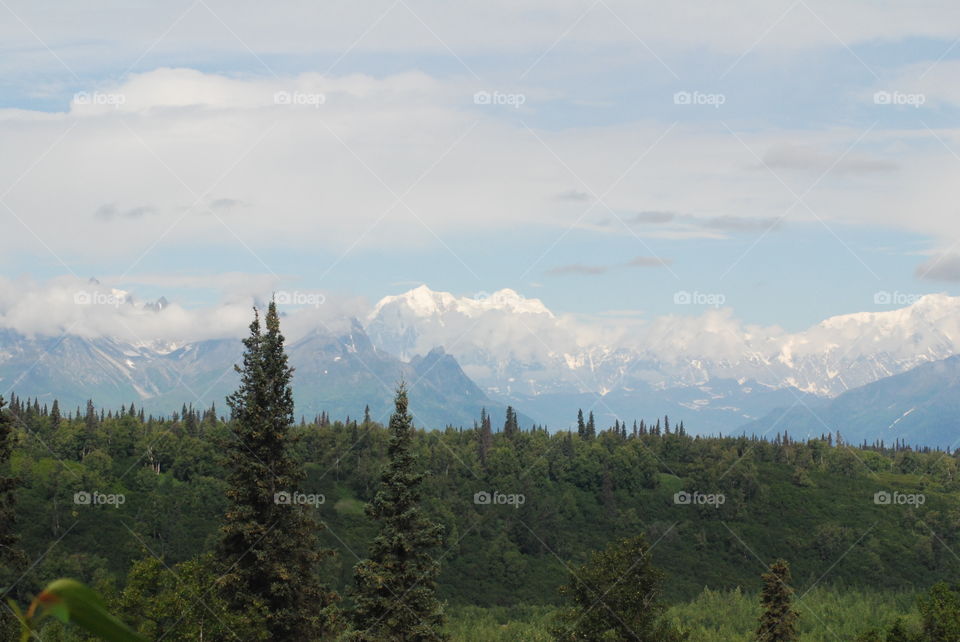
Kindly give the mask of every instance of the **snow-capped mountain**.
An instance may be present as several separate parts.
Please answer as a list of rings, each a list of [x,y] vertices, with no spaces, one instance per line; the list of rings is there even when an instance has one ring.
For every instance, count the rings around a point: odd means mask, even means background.
[[[570,340],[568,328],[537,299],[527,299],[509,289],[460,298],[445,292],[434,292],[424,285],[398,296],[388,296],[377,303],[367,320],[366,331],[377,347],[407,360],[419,354],[425,354],[435,347],[442,347],[456,358],[469,376],[489,390],[508,394],[514,389],[535,394],[550,391],[562,391],[575,387],[577,372],[565,367],[559,354],[551,345],[566,345]]]
[[[570,392],[605,393],[648,386],[660,389],[707,385],[716,380],[732,380],[775,388],[791,388],[826,397],[960,353],[960,298],[928,294],[906,308],[891,311],[867,312],[832,317],[804,331],[790,334],[776,327],[747,326],[733,318],[729,310],[712,310],[699,317],[667,317],[645,322],[603,326],[552,313],[539,299],[526,299],[510,289],[480,298],[460,298],[422,286],[401,295],[386,297],[377,304],[367,320],[367,329],[376,346],[408,358],[441,345],[457,359],[467,373],[491,393],[507,396]]]

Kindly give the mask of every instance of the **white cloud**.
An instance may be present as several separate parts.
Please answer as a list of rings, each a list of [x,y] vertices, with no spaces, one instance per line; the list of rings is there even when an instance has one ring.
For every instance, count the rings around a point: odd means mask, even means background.
[[[438,79],[416,71],[387,77],[301,75],[288,78],[231,78],[184,69],[160,69],[96,91],[124,100],[74,103],[68,113],[49,114],[19,110],[0,110],[0,137],[9,153],[0,158],[0,185],[14,185],[4,200],[30,231],[0,239],[2,249],[45,255],[48,247],[69,264],[73,257],[104,257],[132,261],[145,252],[186,243],[241,245],[250,249],[364,246],[436,243],[435,234],[514,228],[518,223],[591,227],[583,212],[609,217],[611,212],[678,211],[705,218],[769,219],[786,211],[795,199],[779,180],[801,195],[816,176],[786,172],[779,178],[758,167],[758,157],[795,149],[793,141],[804,140],[807,151],[788,160],[818,169],[844,154],[863,133],[853,128],[820,132],[763,131],[735,136],[726,131],[644,121],[613,126],[533,131],[502,112],[510,107],[472,104],[473,80],[459,78]],[[949,235],[958,231],[949,186],[958,168],[954,157],[919,132],[874,132],[858,142],[870,152],[853,152],[805,198],[820,217],[898,224],[919,231]],[[275,104],[275,93],[324,97],[323,104]],[[716,236],[707,229],[672,229],[661,234]],[[889,180],[888,172],[862,172],[864,166],[898,168],[898,181]],[[790,220],[813,218],[803,207],[795,207]],[[576,192],[590,198],[558,200],[555,195]],[[599,204],[595,199],[632,167]],[[626,234],[621,224],[611,224],[610,232]],[[524,107],[537,110],[535,97]],[[959,133],[943,131],[945,141]]]
[[[31,336],[57,336],[68,334],[89,337],[105,336],[135,343],[196,341],[206,339],[245,336],[251,319],[253,305],[263,308],[277,288],[273,278],[260,275],[225,274],[207,278],[143,276],[133,281],[172,287],[216,287],[222,291],[219,303],[193,308],[184,307],[175,299],[158,309],[154,302],[144,300],[131,291],[111,286],[109,278],[99,281],[64,276],[45,281],[0,278],[0,326]],[[351,317],[364,316],[368,306],[360,299],[343,297],[335,293],[320,293],[322,304],[282,306],[284,332],[292,341],[317,328],[345,329]]]

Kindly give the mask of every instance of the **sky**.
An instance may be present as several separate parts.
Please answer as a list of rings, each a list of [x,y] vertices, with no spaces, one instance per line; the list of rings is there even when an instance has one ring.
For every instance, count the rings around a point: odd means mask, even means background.
[[[21,326],[50,320],[49,292],[64,293],[91,278],[149,301],[162,295],[184,309],[209,309],[202,322],[217,325],[217,309],[263,299],[276,290],[301,294],[300,305],[336,304],[352,312],[420,284],[461,295],[511,288],[559,313],[625,319],[699,315],[723,306],[744,322],[800,330],[832,315],[898,307],[925,293],[960,294],[960,220],[956,190],[960,173],[960,6],[947,2],[914,3],[770,1],[664,3],[608,0],[482,2],[389,1],[255,4],[203,1],[148,3],[0,1],[0,5],[0,256],[3,263],[0,299],[8,325],[15,299]]]

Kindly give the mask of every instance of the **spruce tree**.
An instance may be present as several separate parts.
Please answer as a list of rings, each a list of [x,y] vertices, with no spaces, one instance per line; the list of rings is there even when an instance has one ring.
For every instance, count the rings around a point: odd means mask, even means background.
[[[586,426],[586,435],[589,440],[595,438],[596,434],[595,419],[592,411],[589,412],[588,420]]]
[[[582,409],[578,409],[578,418],[577,422],[578,426],[578,435],[582,438],[586,437],[586,426]]]
[[[758,642],[793,642],[799,639],[798,626],[799,614],[793,609],[792,602],[793,589],[789,585],[791,578],[788,564],[785,560],[779,559],[771,566],[769,572],[762,575],[764,585],[761,594],[761,605],[763,609],[756,634]]]
[[[487,457],[493,445],[493,435],[490,417],[482,407],[479,430],[478,443],[478,454],[482,465],[486,467]]]
[[[444,620],[443,608],[436,595],[439,565],[428,553],[441,543],[442,527],[432,522],[426,517],[420,504],[423,474],[416,470],[416,461],[412,452],[413,428],[405,385],[401,383],[395,396],[395,410],[390,420],[389,460],[382,473],[380,488],[366,508],[367,514],[378,522],[380,530],[370,547],[369,558],[358,563],[354,569],[356,587],[355,632],[352,639],[365,641],[398,640],[411,641],[444,640],[448,637],[441,631]]]
[[[81,460],[85,458],[93,448],[93,443],[95,439],[98,423],[97,414],[92,400],[87,400],[86,413],[84,417],[84,425],[80,435],[79,444],[80,451],[79,455]]]
[[[272,640],[313,640],[328,637],[336,626],[335,595],[318,581],[316,565],[329,552],[319,548],[315,535],[321,529],[308,514],[306,507],[282,501],[283,493],[294,493],[304,476],[301,465],[292,455],[293,396],[290,384],[293,370],[289,367],[275,303],[271,301],[265,320],[266,332],[262,333],[257,310],[246,339],[242,366],[236,366],[241,381],[238,389],[227,398],[233,417],[231,423],[232,439],[225,444],[229,486],[227,493],[229,504],[222,529],[218,557],[225,573],[221,582],[224,595],[234,610],[242,612],[263,610]]]
[[[58,400],[54,399],[52,407],[50,413],[51,423],[51,427],[55,429],[60,427],[61,418],[62,419]]]
[[[507,437],[514,437],[519,431],[519,426],[516,413],[512,406],[507,406],[504,426],[503,431]]]

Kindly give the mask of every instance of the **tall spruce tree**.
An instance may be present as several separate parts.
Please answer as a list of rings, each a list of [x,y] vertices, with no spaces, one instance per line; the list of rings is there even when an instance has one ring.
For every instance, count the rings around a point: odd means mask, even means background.
[[[578,409],[578,417],[577,421],[578,427],[578,435],[583,439],[586,435],[586,426],[582,409]]]
[[[442,631],[444,619],[443,608],[436,595],[439,564],[431,558],[430,551],[441,543],[442,527],[432,522],[426,517],[420,504],[423,474],[416,470],[416,460],[411,450],[414,433],[405,385],[401,383],[395,395],[395,410],[390,420],[389,460],[382,473],[380,487],[374,498],[366,507],[366,513],[379,523],[380,530],[370,547],[369,558],[358,563],[354,569],[356,586],[355,631],[352,639],[367,641],[419,641],[448,639]]]
[[[792,604],[793,589],[789,585],[791,579],[789,565],[785,560],[779,559],[770,566],[769,572],[762,575],[763,585],[761,596],[761,605],[763,609],[756,634],[758,642],[793,642],[799,639],[798,627],[799,613],[794,610]]]
[[[317,563],[330,552],[320,549],[316,537],[320,528],[302,506],[282,501],[283,494],[295,492],[304,476],[301,464],[292,455],[293,396],[290,384],[293,371],[288,364],[275,303],[270,302],[265,321],[266,331],[262,332],[257,310],[246,339],[242,366],[236,366],[241,381],[238,389],[227,398],[232,414],[232,438],[225,444],[229,486],[227,493],[229,504],[222,529],[218,557],[225,573],[221,582],[224,595],[236,611],[263,610],[271,640],[323,640],[332,634],[337,625],[336,594],[330,592],[317,578]]]

